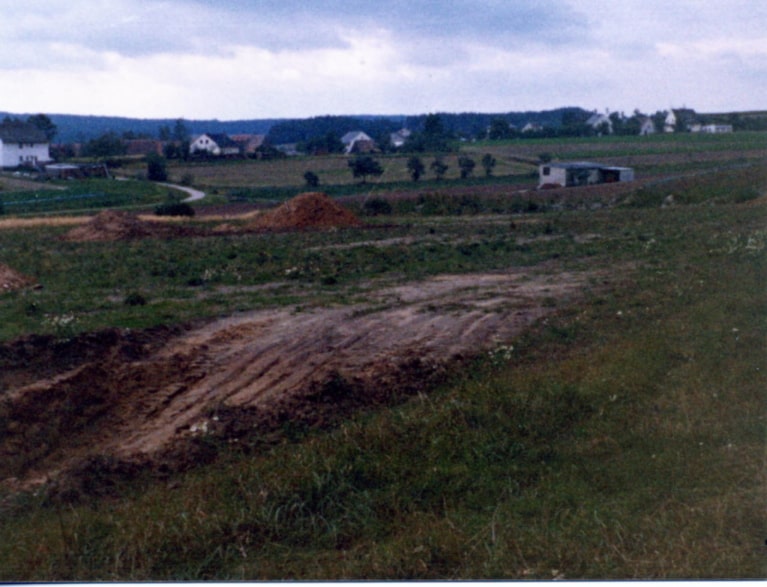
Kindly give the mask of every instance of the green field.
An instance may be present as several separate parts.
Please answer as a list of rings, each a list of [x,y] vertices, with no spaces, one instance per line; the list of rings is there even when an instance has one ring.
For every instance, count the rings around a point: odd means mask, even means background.
[[[764,577],[766,476],[764,467],[767,316],[767,172],[764,133],[738,133],[726,136],[605,138],[467,145],[461,148],[474,157],[491,151],[499,161],[495,179],[412,184],[403,173],[404,158],[382,158],[388,172],[375,183],[397,182],[375,194],[391,202],[388,214],[364,217],[372,226],[331,231],[84,243],[59,242],[63,226],[0,229],[0,261],[38,280],[44,288],[0,294],[0,339],[7,343],[34,332],[67,341],[83,333],[115,326],[136,329],[185,323],[271,307],[327,307],[354,304],[383,287],[448,274],[469,274],[522,266],[542,271],[593,271],[611,282],[572,305],[551,299],[556,312],[520,336],[473,360],[424,393],[358,413],[327,429],[286,429],[280,442],[239,448],[207,438],[216,459],[167,478],[137,475],[85,500],[60,502],[45,491],[0,495],[0,581],[67,581],[228,580],[736,579]],[[254,200],[271,188],[300,191],[303,172],[310,168],[321,176],[321,188],[354,184],[343,157],[171,167],[173,180],[189,174],[220,203],[232,190]],[[563,159],[596,159],[633,165],[652,182],[614,194],[578,188],[566,196],[507,193],[530,169],[515,159],[546,152]],[[133,206],[166,197],[162,188]],[[0,403],[0,432],[10,425]],[[140,295],[146,305],[130,305],[131,295]],[[363,215],[363,203],[350,204]]]

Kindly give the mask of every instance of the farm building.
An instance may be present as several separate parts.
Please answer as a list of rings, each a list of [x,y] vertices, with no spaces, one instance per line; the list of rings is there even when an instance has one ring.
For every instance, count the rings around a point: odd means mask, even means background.
[[[733,132],[733,126],[730,124],[706,124],[701,126],[699,132],[704,133],[710,134],[731,133]]]
[[[49,142],[45,134],[33,125],[25,122],[17,121],[7,121],[0,124],[0,167],[11,168],[23,165],[29,165],[34,166],[51,161],[49,146]]]
[[[632,168],[612,166],[588,162],[560,162],[543,164],[539,168],[539,188],[552,187],[570,187],[606,183],[633,181],[634,177],[634,172]]]

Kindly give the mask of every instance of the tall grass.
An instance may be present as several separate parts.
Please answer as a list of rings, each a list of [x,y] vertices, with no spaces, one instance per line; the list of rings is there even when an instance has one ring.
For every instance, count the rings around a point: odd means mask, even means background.
[[[558,250],[575,264],[632,260],[638,269],[576,307],[566,308],[516,340],[506,342],[449,383],[400,405],[360,414],[331,431],[302,434],[271,448],[246,451],[219,445],[219,461],[161,483],[138,482],[121,487],[115,496],[66,507],[31,495],[7,503],[0,527],[0,580],[404,579],[754,578],[764,576],[764,472],[766,296],[764,206],[730,205],[618,210],[558,216],[554,230],[577,234],[597,231],[610,243],[586,257],[582,248]]]

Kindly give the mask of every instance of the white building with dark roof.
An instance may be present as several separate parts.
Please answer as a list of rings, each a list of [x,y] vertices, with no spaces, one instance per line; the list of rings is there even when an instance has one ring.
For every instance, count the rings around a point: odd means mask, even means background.
[[[376,151],[376,146],[375,142],[372,138],[362,131],[352,131],[345,134],[341,139],[341,142],[345,145],[345,154],[356,153],[367,153]]]
[[[240,154],[240,146],[227,135],[222,133],[205,133],[192,138],[189,149],[191,155],[208,153],[207,154],[215,156],[235,156]]]
[[[539,166],[539,188],[560,187],[572,187],[606,183],[634,181],[634,173],[633,168],[613,166],[589,162],[551,162]]]
[[[7,168],[12,168],[22,165],[36,166],[51,161],[48,139],[44,133],[33,125],[25,122],[17,121],[7,121],[0,124],[0,167]]]

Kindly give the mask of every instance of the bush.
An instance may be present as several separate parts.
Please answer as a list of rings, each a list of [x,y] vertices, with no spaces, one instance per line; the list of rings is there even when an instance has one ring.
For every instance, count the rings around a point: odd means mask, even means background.
[[[155,207],[155,215],[160,216],[182,216],[193,217],[196,213],[190,204],[182,202],[166,202]]]
[[[136,292],[132,292],[126,296],[124,300],[124,304],[128,306],[141,306],[146,305],[147,301],[145,297],[141,294]]]
[[[320,180],[317,174],[311,171],[306,171],[303,176],[306,183],[308,187],[314,188],[320,185]]]
[[[168,178],[166,162],[165,158],[155,153],[151,153],[146,156],[147,166],[147,176],[150,181],[165,182]]]
[[[381,198],[373,198],[366,201],[363,206],[363,213],[368,216],[389,215],[392,213],[392,207],[389,202]]]

